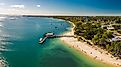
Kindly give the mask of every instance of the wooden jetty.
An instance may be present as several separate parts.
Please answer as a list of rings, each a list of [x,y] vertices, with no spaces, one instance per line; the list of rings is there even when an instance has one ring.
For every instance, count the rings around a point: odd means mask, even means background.
[[[67,37],[74,37],[74,35],[56,35],[53,33],[46,33],[44,36],[44,38],[40,38],[39,43],[41,44],[45,42],[47,38],[54,38]]]

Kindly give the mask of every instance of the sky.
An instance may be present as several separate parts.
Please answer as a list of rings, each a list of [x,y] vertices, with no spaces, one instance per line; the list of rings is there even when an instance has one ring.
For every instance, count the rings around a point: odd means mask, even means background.
[[[121,0],[0,0],[0,14],[9,14],[22,15],[24,14],[29,15],[27,14],[36,15],[72,15],[76,16],[91,15],[121,15]]]

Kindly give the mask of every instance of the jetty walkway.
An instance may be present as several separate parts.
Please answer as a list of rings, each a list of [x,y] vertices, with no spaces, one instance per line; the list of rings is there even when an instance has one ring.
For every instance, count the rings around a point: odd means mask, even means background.
[[[56,35],[53,33],[46,33],[43,38],[40,38],[39,43],[41,44],[45,42],[47,38],[54,38],[67,37],[76,37],[73,35]]]

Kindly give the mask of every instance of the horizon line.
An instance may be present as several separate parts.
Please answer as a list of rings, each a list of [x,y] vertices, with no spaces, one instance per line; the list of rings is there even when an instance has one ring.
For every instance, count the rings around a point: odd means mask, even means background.
[[[51,15],[47,14],[48,15],[44,14],[0,14],[0,15],[7,16],[39,16],[37,17],[42,16],[121,16],[121,14],[116,15],[118,14],[101,14],[89,15],[69,15],[57,14],[49,14]]]

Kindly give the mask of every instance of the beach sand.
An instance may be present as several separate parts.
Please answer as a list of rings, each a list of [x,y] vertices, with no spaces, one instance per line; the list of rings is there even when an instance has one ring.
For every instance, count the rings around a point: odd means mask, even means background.
[[[63,37],[61,38],[60,38],[63,42],[68,44],[70,47],[74,48],[79,51],[84,53],[97,60],[100,60],[102,62],[114,65],[117,67],[121,67],[121,59],[116,59],[116,57],[114,57],[106,51],[96,46],[91,46],[85,42],[78,41],[77,38],[71,37]],[[72,31],[71,32],[67,32],[62,35],[74,35],[73,27],[74,28],[73,26]],[[72,25],[74,26],[74,24]]]

